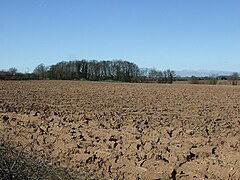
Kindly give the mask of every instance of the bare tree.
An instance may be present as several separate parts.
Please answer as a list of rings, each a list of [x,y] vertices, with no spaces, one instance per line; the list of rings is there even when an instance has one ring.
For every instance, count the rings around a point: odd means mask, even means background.
[[[12,67],[8,70],[10,74],[15,75],[17,72],[18,71],[17,68],[13,67]]]
[[[169,69],[167,71],[166,69],[163,73],[164,78],[164,82],[167,83],[172,84],[175,76],[176,76],[175,72]]]
[[[240,73],[235,72],[233,73],[232,73],[231,77],[232,85],[237,85],[238,84],[239,74]]]
[[[42,63],[40,64],[34,69],[33,73],[40,77],[41,79],[45,79],[47,77],[47,73],[48,69],[49,68],[45,67],[46,66]]]
[[[151,69],[148,74],[150,80],[155,80],[159,83],[163,82],[162,81],[163,76],[162,72],[154,69]]]

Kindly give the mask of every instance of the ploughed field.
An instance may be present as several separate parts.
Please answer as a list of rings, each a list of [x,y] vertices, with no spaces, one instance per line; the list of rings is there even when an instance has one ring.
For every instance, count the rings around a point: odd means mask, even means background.
[[[19,145],[34,144],[28,151],[33,151],[40,156],[51,158],[53,164],[66,167],[79,168],[84,167],[88,171],[106,179],[190,179],[194,178],[201,179],[240,179],[240,87],[236,86],[185,85],[179,84],[174,85],[146,84],[112,83],[75,81],[0,81],[0,135],[1,141],[6,140]]]

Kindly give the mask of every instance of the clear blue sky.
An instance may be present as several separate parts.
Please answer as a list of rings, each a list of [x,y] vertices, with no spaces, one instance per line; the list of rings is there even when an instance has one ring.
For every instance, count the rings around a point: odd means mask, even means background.
[[[110,60],[115,59],[122,59],[134,62],[141,67],[154,67],[161,70],[169,68],[176,70],[188,69],[197,70],[217,70],[240,71],[240,0],[0,0],[0,69],[7,69],[11,67],[16,67],[21,71],[31,70],[39,64],[51,65],[62,60],[87,59],[95,59],[99,60],[106,59]]]

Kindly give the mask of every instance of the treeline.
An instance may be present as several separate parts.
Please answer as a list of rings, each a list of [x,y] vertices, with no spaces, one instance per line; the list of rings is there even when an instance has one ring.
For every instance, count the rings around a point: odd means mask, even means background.
[[[39,78],[38,76],[33,73],[23,73],[17,72],[19,71],[15,68],[10,68],[10,69],[6,71],[7,70],[1,70],[0,73],[0,80],[38,80]]]
[[[42,64],[38,65],[35,69],[33,73],[40,76],[42,78],[46,78],[58,80],[58,79],[62,80],[66,80],[81,79],[97,81],[112,80],[117,81],[130,82],[132,78],[140,76],[139,75],[139,69],[137,65],[133,63],[126,61],[98,61],[92,60],[94,61],[79,60],[81,61],[71,61],[67,62],[63,61],[49,67],[46,67]]]
[[[89,61],[85,60],[78,60],[74,61],[63,61],[49,67],[42,64],[39,65],[34,69],[33,74],[41,79],[62,80],[80,80],[103,81],[110,81],[133,82],[148,82],[169,83],[173,83],[175,75],[174,71],[169,70],[163,71],[159,71],[152,69],[151,70],[145,69],[141,69],[135,64],[131,62],[127,61],[120,60],[110,61],[99,61],[93,60]]]
[[[218,81],[221,80],[228,80],[230,84],[234,85],[238,85],[239,77],[239,73],[235,72],[234,71],[231,75],[227,76],[220,76],[212,75],[205,77],[201,77],[191,76],[188,80],[190,84],[207,84],[214,85],[218,84]]]
[[[128,61],[118,60],[108,61],[110,60],[104,60],[100,61],[94,60],[86,61],[88,60],[77,60],[73,61],[62,61],[50,66],[46,66],[42,63],[37,66],[32,73],[21,73],[14,67],[13,67],[6,71],[0,71],[0,80],[43,80],[47,79],[52,80],[78,80],[101,81],[114,81],[127,82],[144,83],[148,82],[155,83],[167,83],[171,84],[174,81],[187,81],[191,84],[219,84],[218,81],[221,80],[227,80],[233,85],[237,85],[239,78],[239,73],[235,72],[228,76],[220,76],[212,75],[204,77],[198,77],[194,76],[188,77],[182,77],[176,76],[175,72],[169,69],[162,71],[154,69],[144,68],[140,68],[134,63]]]
[[[47,79],[52,80],[79,80],[102,81],[114,81],[127,82],[144,83],[148,82],[155,83],[167,83],[171,84],[174,81],[187,81],[191,84],[218,84],[222,83],[222,80],[226,80],[233,85],[237,85],[239,80],[239,73],[235,72],[228,76],[220,76],[212,75],[204,77],[198,77],[194,76],[188,77],[184,77],[176,76],[175,72],[169,69],[162,71],[154,69],[144,68],[140,68],[134,63],[128,61],[118,60],[108,61],[110,60],[104,60],[100,61],[94,60],[86,61],[88,60],[77,60],[73,61],[62,61],[50,66],[46,66],[42,63],[37,66],[32,73],[21,73],[14,67],[13,67],[6,71],[0,71],[0,80],[43,80]]]

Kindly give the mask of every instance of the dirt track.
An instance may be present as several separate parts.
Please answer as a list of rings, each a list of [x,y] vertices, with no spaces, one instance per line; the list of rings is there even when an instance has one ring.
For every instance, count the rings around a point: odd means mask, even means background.
[[[107,179],[182,179],[240,179],[240,87],[226,86],[186,85],[134,84],[66,81],[36,81],[8,82],[0,81],[0,136],[4,139],[11,137],[14,142],[23,144],[34,141],[34,151],[38,151],[41,155],[47,154],[58,159],[55,163],[62,166],[77,167],[83,166]]]

